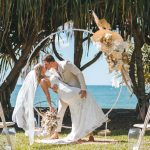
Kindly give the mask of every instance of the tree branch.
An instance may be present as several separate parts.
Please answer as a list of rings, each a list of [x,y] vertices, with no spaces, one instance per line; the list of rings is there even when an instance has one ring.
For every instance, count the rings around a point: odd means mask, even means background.
[[[150,39],[146,33],[145,38],[145,40],[146,44],[150,45]]]
[[[10,44],[7,40],[7,43],[5,43],[6,50],[7,52],[11,57],[16,64],[17,60],[17,59],[14,52],[13,52]]]
[[[32,59],[36,57],[35,56],[39,53],[42,48],[44,48],[45,44],[47,43],[49,39],[45,40],[44,43],[43,41],[39,47],[37,47],[37,48],[32,55],[31,60],[30,58],[30,62],[32,62]]]
[[[99,52],[98,52],[94,58],[90,61],[82,66],[80,69],[82,71],[88,67],[99,59],[102,53],[101,51]]]
[[[138,94],[137,89],[137,84],[135,74],[135,48],[134,51],[133,51],[129,65],[130,67],[129,71],[129,75],[133,84],[133,87],[132,87],[135,94],[136,96]]]
[[[60,61],[64,60],[57,51],[55,46],[55,42],[53,41],[55,41],[55,37],[54,36],[52,43],[52,48],[55,55]]]
[[[88,40],[89,36],[86,37],[81,41],[84,42],[87,40]],[[92,34],[90,34],[90,37],[94,35]]]
[[[150,91],[147,95],[146,99],[149,100],[150,98]]]

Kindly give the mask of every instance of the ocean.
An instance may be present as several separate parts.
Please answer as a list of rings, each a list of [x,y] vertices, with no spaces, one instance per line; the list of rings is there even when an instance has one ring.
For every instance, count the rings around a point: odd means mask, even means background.
[[[101,107],[102,108],[110,109],[113,105],[115,102],[117,98],[121,87],[119,88],[115,88],[111,86],[103,85],[88,85],[87,88],[88,91],[93,97]],[[135,109],[137,101],[136,97],[133,94],[132,96],[126,87],[122,87],[121,93],[119,97],[118,101],[114,108],[115,109]],[[41,107],[48,107],[45,95],[40,86],[39,85],[36,91],[34,103],[34,106]],[[16,100],[18,92],[21,87],[21,85],[16,85],[15,89],[12,94],[11,97],[11,104],[14,108]],[[53,103],[57,108],[58,103],[58,99],[57,94],[56,94],[51,90],[50,89],[51,98]]]

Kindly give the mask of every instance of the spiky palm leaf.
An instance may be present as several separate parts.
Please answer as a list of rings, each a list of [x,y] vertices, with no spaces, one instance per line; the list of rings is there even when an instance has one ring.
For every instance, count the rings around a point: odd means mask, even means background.
[[[3,78],[7,76],[5,75],[9,73],[9,69],[12,68],[13,64],[12,58],[8,55],[0,54],[0,73],[1,77],[0,79],[0,83],[5,79]]]
[[[150,86],[150,45],[144,44],[142,49],[143,55],[144,70],[144,75],[146,84],[149,84]]]
[[[90,28],[91,24],[90,25],[91,19],[89,16],[89,9],[93,7],[92,6],[95,1],[91,2],[90,0],[86,1],[82,1],[80,0],[71,2],[67,0],[60,1],[58,0],[48,0],[42,1],[36,0],[24,0],[20,1],[14,0],[15,1],[7,0],[0,0],[0,53],[3,54],[9,54],[15,64],[26,50],[26,48],[29,44],[31,39],[35,40],[35,42],[40,41],[40,39],[46,36],[47,31],[48,33],[56,31],[58,26],[62,25],[66,22],[70,20],[73,20],[78,28]]]

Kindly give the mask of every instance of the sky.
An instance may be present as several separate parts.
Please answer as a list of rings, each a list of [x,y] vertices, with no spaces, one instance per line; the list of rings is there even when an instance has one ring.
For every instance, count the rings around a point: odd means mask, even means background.
[[[87,85],[111,85],[112,76],[113,75],[108,72],[108,66],[105,59],[103,58],[105,57],[100,57],[100,59],[92,65],[83,71],[83,72],[85,79]]]

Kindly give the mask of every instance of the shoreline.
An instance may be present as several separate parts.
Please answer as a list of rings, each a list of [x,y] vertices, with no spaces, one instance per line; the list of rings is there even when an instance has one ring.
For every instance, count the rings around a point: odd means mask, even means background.
[[[108,122],[108,129],[111,130],[122,130],[120,129],[128,130],[133,127],[133,125],[137,123],[142,123],[138,121],[137,121],[136,117],[136,113],[135,109],[114,109],[109,113],[108,118],[112,121]],[[69,109],[67,107],[67,109],[64,116],[63,123],[66,126],[71,126],[71,118]],[[105,128],[105,122],[102,126],[97,129],[98,130],[104,130]],[[110,109],[102,109],[105,115]],[[44,108],[44,111],[48,110],[48,108]],[[41,107],[40,109],[42,109]]]
[[[114,109],[109,113],[108,117],[110,120],[107,125],[109,130],[128,130],[133,127],[133,125],[137,123],[142,123],[138,121],[137,121],[136,117],[136,113],[135,109]],[[71,126],[71,118],[69,109],[67,108],[66,112],[65,113],[63,121],[63,125],[67,126]],[[40,112],[44,112],[48,110],[48,107],[37,107]],[[97,128],[96,131],[103,130],[105,129],[105,122],[101,127]],[[105,115],[110,109],[102,109]],[[34,109],[35,117],[38,121],[38,116],[36,112],[35,111]],[[62,132],[63,131],[69,130],[67,129],[62,128]],[[18,130],[21,130],[16,126],[15,124],[15,128]],[[12,109],[13,111],[13,108]]]

